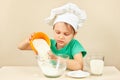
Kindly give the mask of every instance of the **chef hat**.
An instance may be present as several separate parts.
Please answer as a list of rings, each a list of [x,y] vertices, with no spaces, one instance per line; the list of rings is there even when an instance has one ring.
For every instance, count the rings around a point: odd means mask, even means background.
[[[55,23],[60,22],[65,22],[69,24],[73,27],[76,32],[78,32],[76,31],[80,28],[78,27],[81,27],[83,23],[86,19],[87,17],[85,11],[81,10],[78,6],[72,3],[69,3],[65,5],[57,8],[52,9],[51,11],[51,15],[46,19],[46,23],[48,23],[48,24],[53,26]]]

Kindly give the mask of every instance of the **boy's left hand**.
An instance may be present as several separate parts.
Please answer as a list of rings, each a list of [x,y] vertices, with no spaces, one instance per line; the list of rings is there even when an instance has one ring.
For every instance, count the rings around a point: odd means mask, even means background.
[[[50,59],[57,59],[57,56],[50,51],[48,53]]]

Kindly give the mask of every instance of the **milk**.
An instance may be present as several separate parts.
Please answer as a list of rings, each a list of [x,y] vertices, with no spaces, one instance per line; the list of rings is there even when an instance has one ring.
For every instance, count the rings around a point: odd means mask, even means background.
[[[37,51],[38,53],[38,57],[43,60],[47,60],[49,58],[48,53],[48,52],[50,49],[50,47],[44,39],[34,39],[33,42],[34,47]]]
[[[104,61],[100,59],[94,59],[90,60],[90,69],[92,74],[97,75],[101,75],[103,72],[104,65]]]

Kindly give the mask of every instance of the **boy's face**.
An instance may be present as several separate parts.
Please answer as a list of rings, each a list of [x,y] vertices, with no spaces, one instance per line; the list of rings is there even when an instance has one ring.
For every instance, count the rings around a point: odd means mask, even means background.
[[[57,43],[57,47],[58,49],[62,48],[72,40],[70,39],[74,39],[73,38],[75,34],[75,33],[72,27],[69,25],[63,22],[58,22],[60,23],[56,23],[53,30],[54,32],[54,39],[55,39]]]

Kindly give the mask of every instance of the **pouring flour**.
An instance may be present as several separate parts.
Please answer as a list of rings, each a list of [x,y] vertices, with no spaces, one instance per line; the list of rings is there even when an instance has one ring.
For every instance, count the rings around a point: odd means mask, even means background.
[[[36,49],[38,53],[38,57],[43,60],[47,60],[49,58],[48,53],[48,52],[50,49],[50,47],[44,39],[35,39],[34,41],[33,39],[33,44],[35,49]]]
[[[50,40],[48,36],[44,33],[40,32],[38,32],[34,34],[30,42],[30,45],[33,51],[36,53],[37,57],[38,64],[43,74],[48,77],[58,77],[62,75],[66,69],[66,63],[62,60],[59,58],[57,60],[49,58],[48,51],[50,51]]]
[[[35,52],[40,59],[43,60],[47,60],[49,57],[48,52],[50,49],[50,39],[49,38],[45,33],[41,32],[38,32],[34,34],[30,42],[31,47],[34,52],[35,50]]]

